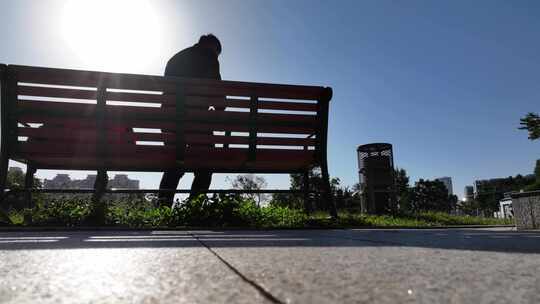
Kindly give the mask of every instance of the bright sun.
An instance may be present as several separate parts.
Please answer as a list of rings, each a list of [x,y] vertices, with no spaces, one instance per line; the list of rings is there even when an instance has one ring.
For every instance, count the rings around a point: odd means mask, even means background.
[[[64,6],[62,22],[63,34],[70,48],[77,54],[84,64],[96,69],[118,72],[129,72],[142,71],[159,53],[163,35],[159,20],[150,1],[142,0],[90,0],[86,1],[76,0],[68,0]]]

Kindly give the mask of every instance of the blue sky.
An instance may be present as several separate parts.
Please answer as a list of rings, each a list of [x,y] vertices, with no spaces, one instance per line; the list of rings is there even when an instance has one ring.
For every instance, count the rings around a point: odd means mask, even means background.
[[[534,1],[264,1],[143,1],[40,1],[19,0],[0,2],[0,63],[19,64],[161,75],[167,61],[176,51],[192,45],[202,33],[214,33],[221,39],[224,51],[220,58],[223,79],[235,80],[331,86],[334,90],[329,127],[329,159],[331,175],[339,177],[346,186],[358,182],[356,152],[357,145],[374,142],[389,142],[394,145],[395,163],[408,171],[412,179],[452,176],[455,192],[462,196],[464,186],[478,179],[531,173],[536,159],[540,157],[540,142],[529,142],[524,131],[517,130],[519,118],[529,111],[540,112],[540,42],[537,37],[540,30],[540,2]],[[132,174],[141,180],[143,187],[156,188],[161,174]],[[288,176],[267,177],[270,187],[288,187]],[[226,177],[220,174],[214,181],[213,187],[226,186]],[[39,171],[38,177],[51,177],[55,172]],[[183,179],[182,186],[188,187],[190,177]]]

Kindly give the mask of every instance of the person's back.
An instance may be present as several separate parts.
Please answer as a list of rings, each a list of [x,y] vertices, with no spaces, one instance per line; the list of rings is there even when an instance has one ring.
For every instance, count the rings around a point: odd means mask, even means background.
[[[165,76],[170,76],[194,78],[207,78],[220,80],[221,78],[219,70],[219,62],[215,53],[211,50],[200,46],[197,43],[196,45],[183,50],[174,55],[168,62],[165,71]]]
[[[221,80],[218,57],[221,52],[221,44],[217,38],[213,35],[209,34],[201,37],[198,43],[193,46],[183,50],[174,55],[167,63],[165,71],[165,76],[170,76],[192,78],[203,78]],[[190,197],[192,197],[208,189],[210,185],[212,172],[207,171],[199,171],[194,173],[194,177]],[[178,169],[165,171],[160,184],[160,189],[176,189],[179,181],[185,172]],[[160,193],[159,200],[162,205],[169,205],[173,203],[174,193]]]

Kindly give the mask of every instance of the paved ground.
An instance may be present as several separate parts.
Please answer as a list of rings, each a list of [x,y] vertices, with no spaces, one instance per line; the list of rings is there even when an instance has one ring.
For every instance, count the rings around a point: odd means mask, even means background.
[[[0,303],[476,303],[540,303],[540,232],[516,232],[509,229],[457,229],[453,230],[347,230],[275,231],[202,231],[92,232],[0,232]]]

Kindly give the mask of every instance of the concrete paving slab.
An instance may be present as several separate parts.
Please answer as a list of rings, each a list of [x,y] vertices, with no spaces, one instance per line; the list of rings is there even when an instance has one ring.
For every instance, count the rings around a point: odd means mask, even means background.
[[[284,302],[299,303],[528,303],[540,303],[540,233],[519,233],[506,230],[459,230],[341,230],[246,232],[238,231],[226,233],[194,232],[198,238],[247,277]]]
[[[0,303],[262,303],[519,303],[540,303],[540,232],[517,232],[510,229],[438,229],[434,230],[304,230],[244,231],[92,231],[70,232],[0,232]]]
[[[261,293],[244,281],[197,241],[185,233],[177,233],[173,236],[147,233],[127,232],[114,233],[100,232],[82,232],[78,233],[0,233],[0,303],[270,303]]]

